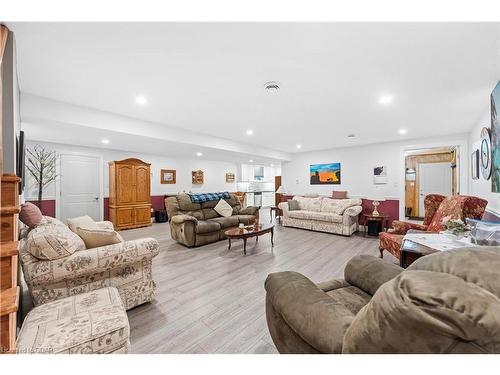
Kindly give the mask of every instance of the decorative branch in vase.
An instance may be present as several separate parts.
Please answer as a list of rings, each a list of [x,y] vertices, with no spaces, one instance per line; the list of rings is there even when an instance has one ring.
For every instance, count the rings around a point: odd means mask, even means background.
[[[55,151],[49,150],[38,144],[31,148],[27,148],[27,157],[26,168],[34,181],[34,185],[37,187],[38,191],[37,205],[41,210],[41,206],[43,197],[43,191],[48,185],[56,180],[58,176],[56,170],[56,163],[57,155]]]

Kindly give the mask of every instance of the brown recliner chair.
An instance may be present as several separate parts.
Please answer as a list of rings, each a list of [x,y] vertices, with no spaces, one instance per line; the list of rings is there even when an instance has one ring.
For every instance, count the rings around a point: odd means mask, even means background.
[[[379,232],[379,243],[380,257],[382,257],[384,249],[388,251],[397,258],[400,259],[400,250],[404,236],[408,230],[415,230],[431,232],[438,232],[443,230],[442,222],[445,217],[464,220],[466,218],[481,219],[488,202],[485,200],[477,197],[461,195],[457,195],[445,197],[446,196],[435,194],[426,195],[424,202],[425,214],[423,224],[419,224],[401,221],[392,221],[393,228],[386,232]]]
[[[345,267],[345,279],[334,280],[316,285],[300,273],[284,272],[270,274],[266,281],[266,313],[268,326],[273,340],[279,352],[288,354],[315,353],[500,353],[500,247],[482,247],[481,249],[470,248],[437,253],[420,258],[406,270],[375,257],[364,255],[354,257]]]

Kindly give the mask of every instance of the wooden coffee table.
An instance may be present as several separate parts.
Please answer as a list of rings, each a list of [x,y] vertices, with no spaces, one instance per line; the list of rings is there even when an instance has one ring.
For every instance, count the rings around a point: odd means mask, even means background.
[[[231,243],[233,239],[243,239],[244,243],[244,253],[246,256],[246,247],[247,239],[252,237],[256,237],[256,241],[258,241],[258,237],[262,235],[267,233],[271,233],[271,245],[273,246],[274,224],[260,224],[256,227],[252,226],[248,226],[244,228],[235,228],[229,229],[224,232],[227,237],[229,242],[228,246],[228,250],[232,249],[231,248]]]

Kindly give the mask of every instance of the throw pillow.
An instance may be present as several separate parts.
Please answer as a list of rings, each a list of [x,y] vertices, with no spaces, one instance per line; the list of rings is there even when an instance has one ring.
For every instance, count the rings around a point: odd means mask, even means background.
[[[299,203],[297,200],[289,200],[288,203],[288,209],[289,211],[293,211],[300,210]]]
[[[78,235],[84,242],[87,249],[91,249],[103,246],[107,246],[123,242],[123,240],[119,234],[113,230],[105,229],[101,229],[87,228],[77,227],[76,232]]]
[[[77,229],[79,227],[98,230],[99,228],[96,223],[90,216],[86,215],[82,216],[69,219],[67,219],[67,223],[70,230],[73,232],[78,234]]]
[[[27,202],[21,205],[21,210],[19,216],[20,221],[31,229],[35,228],[38,224],[42,223],[43,216],[39,208],[35,205],[29,202]]]
[[[46,223],[48,224],[38,226],[29,232],[26,241],[26,249],[36,258],[44,260],[53,260],[69,256],[70,255],[77,251],[85,250],[85,245],[82,239],[77,235],[71,231],[68,227],[55,224]]]
[[[232,216],[233,209],[232,208],[224,199],[221,199],[214,208],[215,211],[220,215],[224,217],[228,217]]]
[[[335,199],[347,199],[347,191],[332,191],[332,198]]]

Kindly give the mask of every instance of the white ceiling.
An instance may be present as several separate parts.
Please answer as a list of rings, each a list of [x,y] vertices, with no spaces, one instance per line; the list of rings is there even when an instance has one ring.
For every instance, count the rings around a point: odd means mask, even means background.
[[[489,94],[499,78],[500,48],[498,23],[191,23],[108,23],[96,24],[74,23],[11,23],[17,42],[18,70],[21,91],[27,93],[162,124],[285,152],[297,152],[296,144],[301,143],[303,151],[463,132],[469,131],[489,106]],[[263,84],[271,80],[278,81],[282,89],[275,95],[265,92]],[[135,95],[145,95],[150,102],[141,108],[134,103]],[[393,95],[393,105],[383,106],[378,103],[379,96]],[[409,131],[403,136],[397,132],[401,127]],[[255,132],[251,137],[244,134],[248,128]],[[356,139],[347,138],[348,133],[356,133]]]

